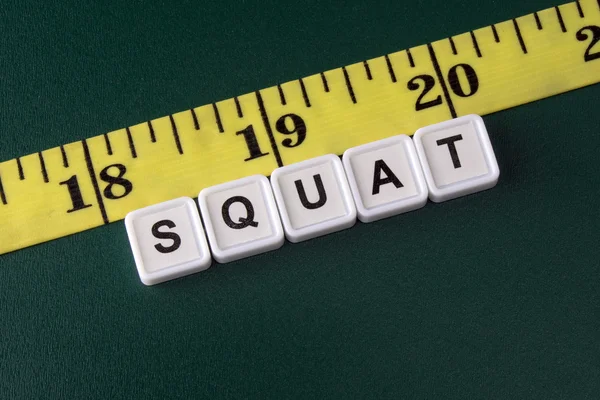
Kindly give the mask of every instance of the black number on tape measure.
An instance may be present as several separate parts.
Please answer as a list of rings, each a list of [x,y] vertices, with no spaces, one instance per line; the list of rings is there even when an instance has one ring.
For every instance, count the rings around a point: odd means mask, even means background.
[[[295,142],[293,139],[287,138],[282,141],[282,145],[285,147],[292,148],[300,145],[305,141],[307,131],[305,122],[300,116],[291,113],[281,116],[276,122],[275,126],[277,131],[285,135],[297,135]],[[252,125],[248,125],[247,127],[237,132],[236,135],[243,135],[250,155],[250,156],[243,161],[248,161],[270,154],[268,153],[263,153],[257,140],[256,134]],[[288,121],[291,121],[291,127],[288,127]]]
[[[236,131],[236,135],[243,135],[247,146],[249,151],[250,157],[245,159],[244,161],[248,161],[264,156],[268,155],[270,153],[263,153],[260,148],[252,125],[248,125],[247,127],[237,132]]]
[[[448,74],[448,81],[451,89],[457,96],[464,97],[469,97],[473,95],[478,91],[479,85],[479,79],[473,67],[468,64],[457,64],[451,68]],[[412,91],[418,90],[422,87],[417,81],[423,81],[423,90],[419,96],[415,105],[415,110],[419,111],[442,104],[442,98],[439,94],[435,99],[423,102],[423,98],[435,87],[436,82],[434,77],[430,75],[418,75],[410,80],[407,85],[407,88]],[[459,77],[459,70],[465,75],[469,87],[467,92],[462,86]]]
[[[586,41],[588,38],[588,34],[584,31],[590,31],[592,35],[591,41],[584,55],[584,61],[587,62],[600,58],[600,49],[593,53],[591,51],[594,46],[600,41],[600,27],[593,25],[582,27],[576,34],[577,41]]]
[[[282,141],[282,146],[290,148],[296,147],[302,144],[306,137],[306,125],[303,119],[299,116],[295,114],[290,113],[283,116],[278,119],[276,123],[276,130],[281,133],[287,135],[297,134],[297,139],[295,142],[291,139],[287,138]],[[291,120],[293,127],[292,129],[288,129],[286,120]]]
[[[407,88],[412,91],[418,90],[422,87],[417,81],[422,81],[424,86],[422,92],[418,98],[415,106],[415,110],[418,111],[422,110],[442,104],[442,99],[440,94],[434,99],[423,103],[422,101],[425,96],[432,90],[435,85],[435,79],[430,75],[418,75],[410,80],[407,85]]]
[[[131,182],[123,177],[126,172],[126,167],[121,164],[113,164],[104,168],[100,173],[100,179],[108,184],[103,192],[104,196],[108,199],[119,199],[124,197],[131,193],[133,186]],[[123,187],[123,193],[119,194],[115,194],[112,189],[115,185]],[[118,175],[114,176],[109,174],[109,170],[114,168],[118,169]]]
[[[61,185],[66,185],[72,202],[72,208],[66,211],[69,213],[90,207],[91,207],[91,204],[85,204],[84,199],[83,201],[82,195],[76,175],[72,175],[68,180],[58,183]]]
[[[458,64],[450,69],[448,76],[448,81],[451,88],[453,92],[457,95],[461,97],[468,97],[474,95],[477,91],[479,87],[479,81],[475,71],[470,65],[466,64]],[[467,79],[469,86],[468,92],[464,91],[459,79],[458,71],[459,69],[463,72]]]

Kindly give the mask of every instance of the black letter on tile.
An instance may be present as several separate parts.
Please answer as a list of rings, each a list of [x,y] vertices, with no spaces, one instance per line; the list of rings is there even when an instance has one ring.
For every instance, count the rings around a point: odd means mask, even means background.
[[[320,174],[315,174],[313,178],[315,182],[319,196],[318,202],[310,202],[307,198],[302,181],[301,180],[297,180],[294,182],[300,198],[302,205],[309,210],[313,209],[317,209],[323,206],[327,202],[327,197]]]
[[[222,216],[226,225],[233,229],[241,229],[245,228],[249,226],[256,227],[258,226],[258,222],[254,221],[254,208],[252,204],[248,198],[241,196],[233,196],[225,201],[222,207]],[[244,218],[240,217],[238,222],[234,222],[231,218],[229,213],[229,209],[233,203],[237,202],[241,203],[246,209],[247,216]]]
[[[164,226],[169,228],[173,228],[176,226],[174,222],[170,220],[162,220],[155,223],[152,227],[152,232],[153,236],[159,239],[169,239],[173,240],[173,245],[166,247],[159,243],[154,246],[159,253],[170,253],[177,250],[181,244],[181,240],[180,236],[176,233],[172,232],[162,232],[158,229]]]
[[[458,135],[452,136],[447,138],[441,139],[436,142],[438,146],[444,145],[448,145],[449,152],[455,169],[459,168],[461,167],[461,163],[458,156],[455,144],[454,142],[462,140],[462,135]]]
[[[372,194],[374,195],[379,194],[380,190],[380,186],[385,185],[383,184],[393,183],[396,188],[400,188],[404,186],[401,182],[382,159],[380,159],[375,161],[374,170],[374,174]],[[381,179],[381,172],[383,171],[386,177]]]

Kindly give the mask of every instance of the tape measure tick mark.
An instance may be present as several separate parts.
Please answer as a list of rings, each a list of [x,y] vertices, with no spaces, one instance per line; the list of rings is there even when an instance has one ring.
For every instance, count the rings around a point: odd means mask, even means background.
[[[300,77],[299,82],[301,88],[302,94],[306,107],[310,108],[311,106],[311,105],[305,85],[302,78],[301,79]]]
[[[63,167],[68,168],[69,166],[67,155],[63,145],[60,145],[60,149],[63,163]]]
[[[395,83],[397,82],[394,70],[390,58],[389,60],[389,56],[386,54],[384,57],[386,61],[387,66],[392,82]]]
[[[366,60],[362,62],[364,63],[363,64],[365,69],[366,75],[368,80],[372,80],[372,76],[370,68],[368,62]]]
[[[103,136],[104,138],[107,151],[108,156],[109,155],[112,155],[113,153],[111,144],[109,139],[108,134],[104,133]]]
[[[137,155],[134,142],[130,131],[129,127],[127,127],[126,130],[129,146],[132,157],[133,158],[137,158]]]
[[[241,106],[241,105],[237,96],[236,97],[235,95],[234,100],[236,106],[237,114],[239,118],[243,118],[243,112]]]
[[[413,68],[415,67],[415,63],[412,55],[410,51],[410,49],[406,49],[406,53],[409,61],[410,67]]]
[[[578,11],[580,17],[583,18],[585,17],[584,13],[579,0],[576,0],[576,4]]]
[[[255,94],[260,113],[268,136],[270,141],[271,147],[275,156],[278,167],[284,166],[273,134],[273,133],[268,117],[262,96],[258,89]]]
[[[45,183],[47,183],[50,181],[49,180],[44,159],[42,153],[40,152],[38,152],[38,156],[40,164],[42,176]]]
[[[321,72],[320,74],[324,88],[325,92],[327,92],[327,94],[330,90],[328,84],[328,82],[324,73],[325,72]]]
[[[83,148],[86,165],[95,193],[98,204],[104,224],[108,224],[109,222],[101,193],[98,184],[91,158],[88,146],[86,139],[83,139],[81,143]]]
[[[183,150],[181,145],[177,128],[175,121],[172,115],[169,115],[169,117],[171,124],[174,140],[179,153],[181,155],[183,154]]]
[[[190,109],[194,125],[195,130],[200,130],[200,127],[198,119],[194,109]],[[154,136],[154,131],[149,121],[149,126],[151,130],[151,134],[153,138]],[[155,142],[155,139],[152,141]]]
[[[7,201],[4,190],[2,183],[1,176],[0,177],[0,199],[4,205],[7,205]]]
[[[442,87],[443,92],[452,118],[456,118],[457,115],[445,81],[443,76],[441,70],[439,63],[435,54],[435,52],[431,43],[430,42],[427,46],[433,66],[437,76],[439,82]]]
[[[217,125],[220,133],[224,133],[224,129],[222,123],[219,111],[216,103],[212,103],[214,113]]]
[[[494,24],[492,24],[491,27],[494,38],[496,43],[499,43],[500,41],[500,39],[496,28]]]
[[[346,68],[342,66],[342,69],[344,76],[347,88],[348,91],[352,101],[355,105],[357,102],[356,97],[350,79],[350,77]]]
[[[448,38],[449,40],[449,41],[453,55],[457,55],[457,49],[455,45],[455,43],[452,36]]]
[[[286,105],[286,99],[282,88],[280,84],[277,85],[277,86],[280,98],[280,101],[282,105]]]
[[[17,165],[18,169],[19,178],[20,180],[24,180],[25,179],[24,174],[23,168],[19,157],[17,157],[16,160]]]
[[[536,23],[536,25],[538,30],[542,30],[543,29],[540,18],[537,12],[536,13],[535,11],[534,16]]]
[[[560,9],[558,6],[554,6],[560,26],[563,33],[566,33],[567,31]]]
[[[516,19],[513,19],[513,25],[519,42],[521,47],[524,54],[526,54],[528,53],[527,48],[523,39],[518,23]]]
[[[475,35],[474,31],[470,31],[470,34],[473,44],[475,50],[478,58],[482,58],[482,54],[479,47],[478,42]]]

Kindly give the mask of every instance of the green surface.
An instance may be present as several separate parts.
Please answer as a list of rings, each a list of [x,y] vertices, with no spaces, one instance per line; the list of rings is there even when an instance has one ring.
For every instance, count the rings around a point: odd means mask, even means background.
[[[600,285],[599,206],[600,86],[595,86],[485,117],[501,170],[499,185],[491,190],[371,224],[358,224],[352,229],[226,265],[215,265],[206,272],[149,288],[138,280],[122,221],[0,257],[0,398],[279,398],[502,398],[579,399],[600,397]],[[408,47],[555,5],[553,1],[482,2],[474,0],[339,2],[325,5],[318,2],[242,2],[232,0],[209,2],[99,2],[90,5],[76,1],[3,2],[0,11],[0,160],[15,157],[352,62]]]

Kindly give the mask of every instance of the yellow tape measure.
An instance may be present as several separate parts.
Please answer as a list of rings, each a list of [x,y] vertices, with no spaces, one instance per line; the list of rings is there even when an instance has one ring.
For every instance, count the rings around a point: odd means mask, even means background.
[[[268,175],[277,167],[328,153],[340,154],[348,148],[400,133],[412,134],[417,128],[458,116],[473,113],[483,115],[595,83],[600,80],[600,0],[581,0],[428,44],[318,74],[80,141],[0,163],[0,254],[122,219],[131,210],[181,196],[195,196],[202,188],[253,174]]]

